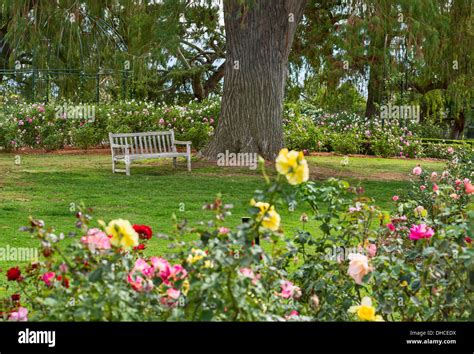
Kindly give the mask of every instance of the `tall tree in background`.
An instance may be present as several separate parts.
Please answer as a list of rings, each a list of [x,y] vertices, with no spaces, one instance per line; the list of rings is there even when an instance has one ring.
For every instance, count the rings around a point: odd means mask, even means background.
[[[257,153],[267,159],[273,159],[283,145],[282,120],[283,100],[288,68],[288,59],[297,25],[302,17],[306,0],[265,0],[253,1],[225,0],[224,5],[226,40],[226,60],[223,95],[219,123],[214,138],[203,154],[212,159],[224,151]]]
[[[224,73],[225,44],[222,24],[219,20],[220,5],[212,0],[174,0],[152,1],[120,0],[115,1],[101,0],[84,0],[79,2],[74,0],[48,1],[27,0],[0,0],[0,69],[12,69],[19,66],[23,69],[74,69],[94,74],[101,69],[128,70],[128,77],[133,85],[135,98],[173,102],[180,100],[186,102],[191,98],[203,99],[221,89],[220,82]],[[53,77],[47,81],[57,86],[63,97],[79,95],[79,76],[70,75],[59,78]],[[107,81],[113,99],[120,98],[117,88],[123,83],[120,74],[101,76],[101,81]],[[23,76],[18,75],[14,78],[25,87],[31,86],[31,73]],[[94,77],[89,82],[93,86],[82,91],[92,92],[96,81]]]

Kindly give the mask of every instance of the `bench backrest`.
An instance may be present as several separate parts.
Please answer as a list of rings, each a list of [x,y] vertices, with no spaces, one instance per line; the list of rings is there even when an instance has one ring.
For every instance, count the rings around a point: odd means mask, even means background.
[[[110,145],[128,145],[130,154],[133,155],[153,154],[162,153],[176,152],[176,147],[174,141],[174,130],[168,131],[135,133],[121,133],[115,134],[109,133]]]

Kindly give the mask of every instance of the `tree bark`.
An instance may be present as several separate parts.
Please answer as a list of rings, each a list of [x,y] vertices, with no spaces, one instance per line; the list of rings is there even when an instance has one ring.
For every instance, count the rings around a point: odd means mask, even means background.
[[[383,72],[378,65],[370,65],[370,76],[368,86],[368,93],[366,105],[365,117],[369,118],[371,117],[378,116],[379,112],[378,106],[381,104],[383,93],[384,86],[383,83]]]
[[[369,73],[368,92],[365,115],[368,118],[379,115],[379,107],[382,101],[384,92],[384,59],[385,45],[384,43],[385,35],[384,31],[379,33],[375,32],[371,41],[369,48],[370,71]]]
[[[7,69],[7,65],[11,54],[11,49],[5,39],[6,31],[6,25],[5,28],[0,28],[0,69]],[[1,83],[3,79],[3,75],[0,75],[0,81]]]
[[[210,159],[216,159],[218,153],[232,152],[257,153],[267,159],[273,159],[283,146],[282,115],[284,92],[288,68],[288,59],[297,25],[302,16],[306,0],[260,0],[256,1],[226,0],[224,5],[226,40],[226,57],[223,94],[220,117],[214,138],[203,152],[204,156]]]

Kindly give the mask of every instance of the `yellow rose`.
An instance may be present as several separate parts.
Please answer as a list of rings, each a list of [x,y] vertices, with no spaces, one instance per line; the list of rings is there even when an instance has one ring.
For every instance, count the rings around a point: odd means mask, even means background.
[[[379,315],[375,315],[375,309],[372,305],[372,300],[368,297],[364,297],[362,300],[360,305],[356,306],[352,306],[349,310],[349,312],[354,313],[356,313],[360,320],[369,321],[373,321],[382,322],[383,318]]]
[[[200,249],[194,249],[194,247],[191,251],[191,253],[187,258],[187,262],[191,264],[192,264],[202,259],[206,256],[206,253]]]
[[[181,289],[182,292],[186,297],[189,291],[190,285],[190,284],[188,279],[185,279],[183,282]]]
[[[361,305],[357,311],[357,313],[358,317],[362,320],[371,321],[375,320],[375,308],[371,306],[369,306]]]
[[[214,263],[212,261],[208,260],[207,259],[204,263],[204,268],[212,268],[214,267]]]
[[[122,248],[125,250],[129,250],[138,245],[139,243],[139,235],[137,234],[128,220],[118,219],[110,221],[110,222],[106,228],[106,233],[112,236],[110,241],[113,246]]]
[[[276,168],[279,173],[285,176],[290,184],[295,185],[305,182],[309,179],[309,169],[303,153],[294,150],[290,151],[285,148],[280,151],[280,152],[276,160]]]
[[[260,211],[257,216],[257,221],[261,221],[261,225],[265,228],[275,231],[279,229],[281,219],[279,214],[275,210],[273,205],[271,208],[269,203],[261,202],[256,202],[252,198],[251,205],[260,209]]]

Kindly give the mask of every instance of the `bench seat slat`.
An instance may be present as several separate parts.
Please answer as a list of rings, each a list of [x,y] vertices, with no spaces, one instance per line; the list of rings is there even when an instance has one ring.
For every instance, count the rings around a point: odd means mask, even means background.
[[[166,152],[168,153],[148,154],[144,154],[128,155],[129,159],[132,160],[144,159],[163,158],[182,157],[186,157],[188,153],[182,152]],[[125,159],[125,155],[118,154],[120,155],[114,155],[114,159],[118,160],[122,160]]]
[[[152,138],[154,150],[155,153],[159,153],[156,142],[156,135],[153,135]]]

